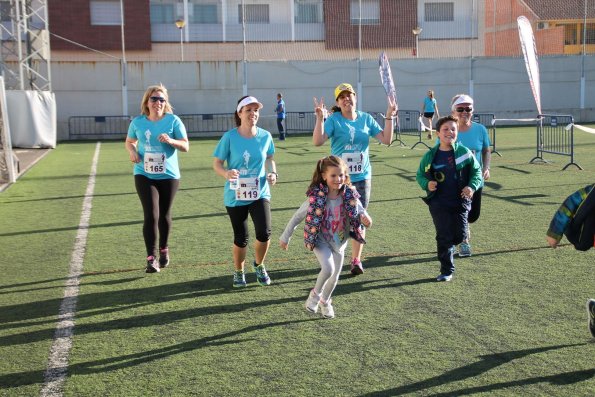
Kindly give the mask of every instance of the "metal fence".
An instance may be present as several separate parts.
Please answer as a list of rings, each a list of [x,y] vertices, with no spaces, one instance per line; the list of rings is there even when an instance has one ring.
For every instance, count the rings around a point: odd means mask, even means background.
[[[429,149],[429,147],[422,139],[422,131],[420,123],[421,112],[414,110],[398,110],[398,121],[395,125],[395,141],[399,143],[402,146],[408,146],[403,139],[403,136],[408,136],[417,138],[417,142],[410,148],[412,149],[421,144],[425,146]]]
[[[69,139],[121,139],[125,137],[127,133],[131,118],[127,116],[74,116],[69,118],[68,124],[69,128]],[[179,115],[187,130],[188,137],[205,137],[220,136],[225,132],[235,127],[234,113],[223,113],[219,114],[185,114]]]
[[[501,157],[501,154],[497,151],[496,146],[496,128],[494,120],[495,120],[495,115],[491,113],[475,113],[472,117],[472,121],[479,123],[485,126],[488,132],[488,134],[491,144],[491,153],[494,153]]]
[[[234,113],[218,113],[216,114],[181,114],[179,116],[186,128],[189,137],[207,137],[220,136],[225,132],[236,127],[234,116]]]
[[[570,162],[563,167],[564,170],[571,165],[575,165],[579,169],[584,169],[574,161],[574,156],[573,117],[570,115],[540,115],[537,127],[537,155],[529,163],[533,163],[537,161],[547,162],[543,157],[544,153],[567,156],[570,157]]]
[[[312,133],[316,121],[316,117],[313,111],[307,112],[286,112],[285,128],[287,132],[302,133]]]
[[[128,116],[74,116],[69,118],[68,123],[69,139],[121,139],[126,136],[131,118]]]

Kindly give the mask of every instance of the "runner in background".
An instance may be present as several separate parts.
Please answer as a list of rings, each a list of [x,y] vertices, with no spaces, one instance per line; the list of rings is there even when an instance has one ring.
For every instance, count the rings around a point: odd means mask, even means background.
[[[426,98],[425,96],[421,111],[422,115],[422,122],[428,131],[427,139],[432,139],[433,123],[433,118],[435,114],[439,119],[440,116],[436,100],[434,94],[433,90],[428,90]]]
[[[277,97],[277,104],[275,110],[277,117],[277,124],[279,135],[279,140],[283,141],[286,137],[285,126],[285,121],[286,115],[285,104],[282,94],[278,92]]]

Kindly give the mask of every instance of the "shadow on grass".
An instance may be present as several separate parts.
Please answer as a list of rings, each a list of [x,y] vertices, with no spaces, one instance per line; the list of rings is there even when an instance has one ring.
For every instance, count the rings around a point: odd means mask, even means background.
[[[304,300],[307,293],[300,293],[296,296],[286,296],[274,299],[264,299],[260,296],[254,297],[254,301],[248,301],[239,297],[253,288],[236,290],[231,285],[231,276],[226,275],[207,279],[141,288],[79,295],[76,316],[76,320],[160,304],[185,299],[195,299],[227,293],[232,293],[238,296],[237,303],[214,305],[207,305],[215,300],[205,301],[207,306],[198,307],[194,305],[190,308],[162,311],[157,310],[153,313],[111,320],[99,323],[76,324],[76,335],[82,335],[120,329],[133,329],[163,325],[189,318],[242,312],[253,308],[256,304],[260,307],[300,302]],[[50,339],[54,336],[55,317],[58,312],[62,299],[50,299],[52,300],[34,302],[9,306],[4,306],[0,329],[20,328],[46,324],[52,326],[43,329],[0,337],[0,346],[21,345]],[[306,271],[296,270],[291,277],[317,273],[316,269]],[[36,318],[41,319],[36,322],[30,321]],[[255,285],[255,280],[249,280]],[[279,274],[279,279],[283,277]]]
[[[240,294],[251,291],[251,285],[257,286],[252,274],[248,273],[250,285],[247,290],[236,291],[231,287],[230,276],[220,276],[171,284],[135,288],[80,295],[78,299],[76,318],[79,319],[124,311],[149,305],[171,302],[176,300],[201,298],[229,293]],[[55,324],[62,298],[3,306],[3,314],[0,320],[0,330],[23,328],[46,324]],[[320,271],[318,265],[313,258],[311,268],[305,269],[279,268],[270,271],[274,286],[298,283],[310,283],[304,291],[296,290],[297,296],[259,302],[260,305],[274,305],[304,300],[303,292],[308,290]],[[172,320],[213,314],[244,311],[250,305],[243,303],[176,311],[154,316],[142,316],[138,318],[138,326],[149,326],[163,323],[167,318]],[[424,252],[370,257],[366,258],[366,267],[370,273],[374,268],[432,263],[438,264],[435,254],[431,252]],[[351,282],[338,289],[337,294],[341,295],[368,289],[395,288],[432,282],[434,277],[393,283],[391,279],[375,279],[364,274],[357,283]],[[0,337],[0,346],[24,343],[48,339],[53,335],[53,328],[33,332]],[[142,280],[147,276],[97,282],[93,282],[91,278],[104,273],[84,274],[81,285],[114,285]],[[551,248],[543,246],[475,253],[474,257],[489,256],[498,254]],[[106,324],[107,329],[130,328],[131,319],[112,320]],[[354,277],[349,272],[349,266],[345,265],[340,280],[348,280]],[[77,325],[77,332],[96,332],[90,329],[80,329]],[[27,293],[26,289],[11,293]],[[163,320],[158,318],[163,315]]]
[[[479,376],[488,371],[517,359],[552,350],[586,345],[586,343],[550,346],[499,353],[481,356],[479,361],[445,372],[441,375],[410,384],[390,389],[364,394],[360,397],[383,396],[397,396],[409,393],[424,392],[433,387],[441,386]],[[595,376],[595,369],[570,372],[555,375],[538,377],[515,381],[505,382],[454,391],[442,394],[432,394],[443,396],[458,396],[468,394],[493,391],[515,386],[523,386],[536,383],[549,382],[556,384],[569,384],[587,380]]]
[[[483,195],[484,196],[508,202],[514,204],[525,206],[532,206],[537,204],[531,200],[539,198],[543,198],[550,197],[549,195],[541,194],[531,194],[508,196],[501,196],[488,193],[484,192]],[[530,201],[524,201],[528,199]]]
[[[0,290],[7,290],[5,291],[0,291],[0,295],[6,294],[10,294],[53,289],[65,289],[65,284],[54,285],[47,287],[41,287],[38,285],[61,281],[65,282],[70,278],[65,276],[60,278],[44,280],[26,283],[22,283],[2,286],[0,286]],[[141,276],[138,277],[126,278],[96,282],[89,282],[88,285],[102,285],[107,286],[128,283],[144,278]],[[17,289],[15,288],[25,287],[30,286],[33,288],[25,289]],[[137,268],[131,271],[139,272]]]
[[[150,305],[159,304],[185,299],[195,299],[229,293],[238,295],[252,291],[251,287],[239,291],[232,288],[229,275],[172,284],[79,295],[76,316],[77,320],[140,308]],[[24,328],[46,324],[52,327],[35,331],[19,333],[0,337],[0,346],[18,345],[51,339],[54,333],[55,317],[62,299],[50,299],[52,300],[32,302],[4,307],[4,314],[1,321],[0,329],[4,330],[9,329]],[[253,308],[253,303],[238,299],[238,303],[199,307],[134,316],[112,320],[100,323],[76,325],[76,334],[80,335],[117,329],[129,329],[162,325],[189,318],[230,313],[238,313]],[[257,300],[260,307],[300,302],[304,300],[319,271],[318,266],[310,269],[281,269],[271,272],[274,286],[293,282],[288,280],[296,279],[301,283],[310,283],[307,288],[296,290],[296,295],[273,299]],[[427,279],[399,282],[391,282],[395,279],[378,279],[362,277],[358,282],[346,284],[336,293],[342,295],[368,290],[386,288],[395,288],[432,282],[434,279]],[[381,257],[384,259],[375,258],[375,266],[382,266],[430,261],[434,259],[405,260],[400,263],[389,263],[388,259],[393,257]],[[117,284],[117,282],[106,281],[97,284]],[[349,273],[341,278],[352,278]],[[256,285],[253,280],[249,280],[252,284]]]
[[[376,279],[366,280],[358,282],[340,285],[341,286],[334,291],[333,296],[337,296],[348,295],[354,293],[379,289],[394,288],[399,288],[401,287],[419,285],[429,283],[434,283],[436,282],[435,278],[431,278],[403,281],[390,283],[378,284],[378,282],[389,281],[389,279],[384,279],[380,280]]]
[[[67,227],[53,228],[10,232],[4,233],[0,233],[0,237],[8,237],[25,235],[42,234],[69,231],[74,231],[79,229],[79,225],[75,225]],[[88,229],[96,229],[117,227],[137,225],[141,226],[143,223],[143,219],[139,218],[138,220],[119,222],[114,222],[99,224],[94,224],[89,226]],[[178,216],[174,217],[173,221],[191,220],[196,219],[209,218],[226,217],[228,216],[227,212],[212,212],[212,213]],[[271,208],[271,212],[291,211],[295,211],[298,207],[293,206],[291,207]]]
[[[566,372],[554,375],[536,377],[519,380],[518,381],[502,382],[489,385],[470,388],[459,390],[453,392],[436,394],[433,396],[448,397],[454,397],[473,394],[505,389],[511,387],[522,387],[532,384],[545,383],[549,383],[553,385],[567,385],[586,381],[595,376],[595,367],[594,369]]]
[[[253,340],[258,340],[258,335],[263,329],[315,321],[325,321],[318,318],[295,320],[261,324],[249,326],[236,330],[208,337],[201,338],[186,342],[164,347],[121,356],[75,364],[67,367],[58,367],[50,369],[53,374],[87,375],[106,372],[131,367],[186,352],[204,348],[232,344],[237,344]],[[44,371],[28,371],[16,373],[0,375],[0,384],[4,388],[9,388],[41,383],[44,376]],[[255,337],[225,340],[229,338],[241,337],[250,332],[256,332]]]
[[[367,268],[390,266],[398,266],[405,265],[428,262],[434,262],[439,263],[438,261],[436,252],[406,252],[393,255],[375,256],[366,257],[365,263]],[[540,250],[552,250],[552,248],[544,244],[543,246],[526,247],[509,249],[507,248],[499,250],[480,252],[474,252],[472,257],[476,257],[497,255],[507,253]],[[424,256],[429,255],[431,257],[415,259],[398,259],[416,256]],[[455,260],[458,264],[459,259],[466,262],[467,258],[460,258],[455,254]],[[570,243],[559,244],[558,248],[572,245]]]

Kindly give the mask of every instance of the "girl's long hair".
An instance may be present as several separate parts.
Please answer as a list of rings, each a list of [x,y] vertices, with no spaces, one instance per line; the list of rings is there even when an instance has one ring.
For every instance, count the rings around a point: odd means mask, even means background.
[[[321,159],[317,163],[316,168],[313,174],[312,180],[309,186],[309,190],[315,187],[319,187],[321,183],[322,184],[327,185],[323,178],[323,175],[329,167],[338,167],[345,173],[346,177],[344,182],[344,186],[350,186],[351,184],[350,178],[347,165],[339,156],[331,155]]]

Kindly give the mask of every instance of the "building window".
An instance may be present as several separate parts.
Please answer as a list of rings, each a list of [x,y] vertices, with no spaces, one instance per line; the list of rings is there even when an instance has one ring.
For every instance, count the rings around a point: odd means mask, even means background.
[[[1,2],[0,3],[0,21],[3,22],[10,22],[12,18],[11,17],[11,4],[7,1],[3,1]]]
[[[564,24],[565,41],[565,45],[574,45],[578,44],[578,42],[577,37],[578,37],[576,24]]]
[[[295,0],[295,23],[322,23],[322,2],[319,0]]]
[[[586,24],[586,29],[585,44],[595,44],[595,24],[591,23]]]
[[[375,25],[380,23],[380,7],[379,0],[351,0],[350,5],[350,16],[352,25],[358,25],[360,22],[360,1],[361,3],[361,25]]]
[[[245,22],[253,24],[269,24],[269,4],[248,4],[244,5],[245,9]],[[238,22],[242,25],[243,14],[242,10],[242,6],[240,3],[238,6]]]
[[[173,4],[152,4],[150,7],[150,19],[152,24],[172,24],[176,21],[175,13],[175,9]]]
[[[425,22],[450,22],[454,21],[454,3],[450,2],[436,2],[432,3],[425,3],[424,16]]]
[[[194,4],[192,9],[193,13],[189,17],[191,23],[202,24],[216,24],[220,23],[217,4]]]
[[[90,3],[90,7],[91,25],[121,25],[121,16],[120,1],[92,1]]]

